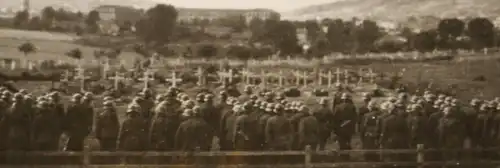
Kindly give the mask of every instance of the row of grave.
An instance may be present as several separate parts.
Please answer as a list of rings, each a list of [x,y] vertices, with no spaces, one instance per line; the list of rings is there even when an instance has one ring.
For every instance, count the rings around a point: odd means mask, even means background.
[[[225,71],[219,71],[214,74],[210,74],[203,70],[200,66],[195,74],[197,78],[197,84],[201,86],[209,84],[207,78],[212,78],[217,79],[216,81],[223,84],[233,84],[237,79],[247,85],[261,85],[276,84],[281,87],[287,85],[302,86],[306,87],[311,84],[315,84],[319,86],[323,86],[325,85],[330,88],[337,84],[345,84],[343,85],[367,83],[373,84],[379,75],[375,73],[370,69],[365,70],[361,69],[353,74],[353,72],[346,69],[342,70],[336,67],[336,71],[328,70],[321,70],[312,73],[307,71],[298,71],[287,72],[280,70],[277,72],[267,72],[263,70],[259,72],[254,72],[244,69],[239,72],[233,69],[229,69]],[[153,82],[156,70],[152,69],[146,69],[137,80],[144,82],[145,87],[150,86],[146,83]],[[169,76],[164,80],[173,86],[176,87],[184,81],[176,71],[171,71]],[[106,77],[106,80],[113,80],[115,88],[118,88],[119,82],[132,79],[125,77],[125,73],[116,72],[114,75]],[[86,76],[85,69],[81,67],[77,67],[74,79],[81,81],[82,87],[87,79],[91,77]],[[67,70],[61,81],[69,82],[70,73]]]

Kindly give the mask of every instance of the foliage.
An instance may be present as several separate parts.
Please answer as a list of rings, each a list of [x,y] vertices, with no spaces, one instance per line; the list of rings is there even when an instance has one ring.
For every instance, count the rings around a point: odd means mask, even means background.
[[[83,54],[81,50],[78,48],[74,48],[76,49],[73,49],[66,53],[67,56],[74,59],[81,59],[83,58]]]
[[[199,57],[208,58],[216,56],[216,55],[218,51],[218,50],[216,46],[212,44],[201,44],[201,45],[198,50],[198,53],[197,53]]]
[[[25,11],[20,11],[16,12],[16,14],[13,20],[14,20],[13,23],[14,27],[18,28],[22,28],[23,26],[24,25],[29,21],[30,15],[28,11],[24,10]]]
[[[304,26],[306,30],[307,40],[311,43],[315,42],[321,30],[319,25],[316,20],[308,20],[306,21],[305,22],[305,26]]]
[[[18,48],[19,51],[24,53],[25,56],[29,55],[28,54],[36,52],[36,47],[33,43],[29,42],[28,42],[21,44]]]
[[[356,35],[358,44],[357,51],[359,53],[363,53],[370,52],[374,50],[374,44],[383,34],[376,22],[368,20],[364,20],[360,26],[357,29]]]
[[[415,37],[414,42],[414,47],[417,51],[424,52],[428,52],[433,51],[436,47],[436,38],[438,33],[434,30],[428,30],[430,31],[426,31],[418,33]]]
[[[42,15],[41,19],[42,23],[42,27],[45,29],[52,27],[52,23],[53,23],[56,17],[56,13],[55,9],[49,6],[47,7],[45,7],[42,11]]]
[[[85,18],[85,23],[88,27],[89,29],[88,31],[92,33],[96,33],[98,30],[98,26],[97,22],[101,19],[100,18],[99,12],[98,12],[94,10],[90,11],[86,19]]]
[[[458,36],[459,37],[463,32],[465,27],[465,23],[463,21],[456,18],[451,18],[447,19],[444,19],[439,22],[438,27],[437,29],[439,34],[438,43],[438,47],[446,49],[456,49],[455,44]]]
[[[252,50],[250,47],[242,45],[232,45],[228,47],[227,56],[237,58],[243,60],[247,60],[251,58],[252,54]]]
[[[146,15],[146,19],[141,20],[138,24],[137,34],[143,38],[146,43],[153,42],[160,46],[169,43],[170,39],[175,27],[178,14],[176,9],[171,5],[159,4],[154,7],[147,10]]]
[[[467,33],[470,38],[471,38],[473,46],[475,49],[479,49],[487,47],[492,47],[494,42],[495,36],[494,29],[494,25],[491,21],[486,18],[476,18],[469,21],[467,28],[468,26]]]
[[[246,22],[246,18],[242,15],[232,15],[227,17],[221,18],[215,21],[219,24],[218,25],[231,28],[233,31],[234,32],[239,33],[243,32],[244,29],[247,28]]]
[[[36,16],[36,17],[31,18],[28,24],[28,29],[31,30],[41,30],[42,26],[42,23],[40,17]]]

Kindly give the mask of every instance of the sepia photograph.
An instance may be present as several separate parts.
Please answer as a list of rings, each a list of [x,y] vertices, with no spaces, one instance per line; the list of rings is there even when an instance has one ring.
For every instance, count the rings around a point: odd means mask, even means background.
[[[0,168],[319,168],[500,168],[500,37],[500,0],[187,0],[0,0]]]

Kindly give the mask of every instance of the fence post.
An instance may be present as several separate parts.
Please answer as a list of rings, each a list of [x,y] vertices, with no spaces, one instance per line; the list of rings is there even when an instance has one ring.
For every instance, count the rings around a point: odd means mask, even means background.
[[[82,159],[83,157],[83,163],[82,161],[83,167],[88,167],[90,166],[91,158],[91,146],[88,140],[87,139],[84,145],[83,153],[81,154],[83,154]]]
[[[311,159],[312,156],[312,152],[311,145],[307,145],[305,149],[305,168],[312,168]]]
[[[424,148],[424,144],[417,144],[417,158],[416,158],[417,160],[418,168],[422,168],[424,167],[423,162],[424,164],[424,154],[425,156]]]
[[[199,168],[201,164],[202,165],[204,164],[199,162],[201,162],[201,158],[200,160],[201,156],[199,154],[201,150],[200,147],[196,147],[194,152],[192,156],[194,157],[194,162],[195,168]]]

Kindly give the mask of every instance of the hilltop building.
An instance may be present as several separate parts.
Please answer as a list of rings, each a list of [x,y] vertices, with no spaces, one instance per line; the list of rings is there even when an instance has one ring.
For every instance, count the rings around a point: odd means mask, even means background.
[[[255,18],[259,18],[263,20],[273,18],[280,18],[280,14],[272,10],[266,9],[212,9],[190,8],[178,8],[178,21],[187,22],[187,23],[191,22],[196,19],[200,20],[204,20],[206,19],[212,21],[218,19],[234,16],[244,16],[248,22]]]

